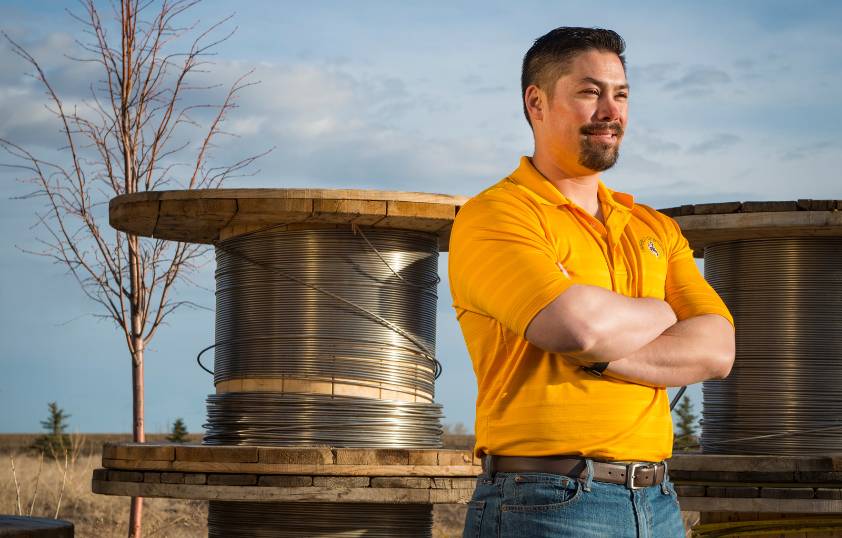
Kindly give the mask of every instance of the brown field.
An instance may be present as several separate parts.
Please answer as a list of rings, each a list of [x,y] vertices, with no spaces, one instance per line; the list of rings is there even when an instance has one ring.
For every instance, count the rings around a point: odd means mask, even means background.
[[[129,506],[129,498],[98,495],[90,491],[92,470],[101,466],[101,447],[104,442],[130,441],[130,436],[102,434],[74,437],[74,446],[68,458],[39,457],[38,453],[28,449],[36,436],[31,434],[0,434],[0,514],[19,514],[64,519],[74,522],[76,535],[80,538],[92,537],[101,538],[122,537],[126,535]],[[207,536],[207,503],[203,501],[146,498],[144,502],[144,537],[186,538]],[[459,505],[437,505],[434,509],[434,538],[459,537],[466,507]],[[449,447],[462,447],[473,442],[471,436],[455,436],[447,441]],[[164,436],[150,436],[149,441],[162,441]],[[190,442],[200,442],[200,436],[195,436]]]

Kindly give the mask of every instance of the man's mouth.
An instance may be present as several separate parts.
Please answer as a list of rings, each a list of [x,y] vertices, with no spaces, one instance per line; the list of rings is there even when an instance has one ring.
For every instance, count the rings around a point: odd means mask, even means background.
[[[610,131],[599,131],[597,132],[586,132],[584,133],[590,140],[602,142],[613,142],[618,139],[618,135]]]
[[[614,123],[605,123],[601,124],[595,124],[585,127],[581,130],[582,134],[592,141],[610,143],[617,141],[622,136],[623,130],[621,125]]]

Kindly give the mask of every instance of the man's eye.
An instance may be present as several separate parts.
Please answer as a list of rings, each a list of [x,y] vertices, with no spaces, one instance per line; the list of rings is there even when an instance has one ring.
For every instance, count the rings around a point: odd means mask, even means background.
[[[628,98],[628,94],[624,93],[620,93],[615,97],[618,99],[626,99]]]
[[[598,90],[594,88],[588,88],[590,89],[586,89],[581,93],[586,93],[592,95],[599,95],[599,90]]]

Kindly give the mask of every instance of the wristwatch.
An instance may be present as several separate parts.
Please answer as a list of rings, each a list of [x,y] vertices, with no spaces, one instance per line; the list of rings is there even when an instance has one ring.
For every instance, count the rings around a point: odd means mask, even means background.
[[[582,369],[586,372],[597,377],[602,377],[603,373],[607,368],[610,364],[607,362],[597,362],[599,363],[594,363],[588,366],[582,366]]]

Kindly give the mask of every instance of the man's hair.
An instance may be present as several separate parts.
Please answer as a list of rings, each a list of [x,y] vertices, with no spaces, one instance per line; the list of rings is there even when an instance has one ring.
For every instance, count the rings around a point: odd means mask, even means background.
[[[537,85],[552,100],[555,83],[565,73],[570,62],[575,55],[590,50],[613,52],[618,56],[625,70],[625,59],[623,55],[625,48],[625,43],[622,37],[614,31],[601,28],[559,27],[538,38],[524,56],[521,81],[523,106],[527,121],[532,124],[525,103],[525,91],[531,85]]]

